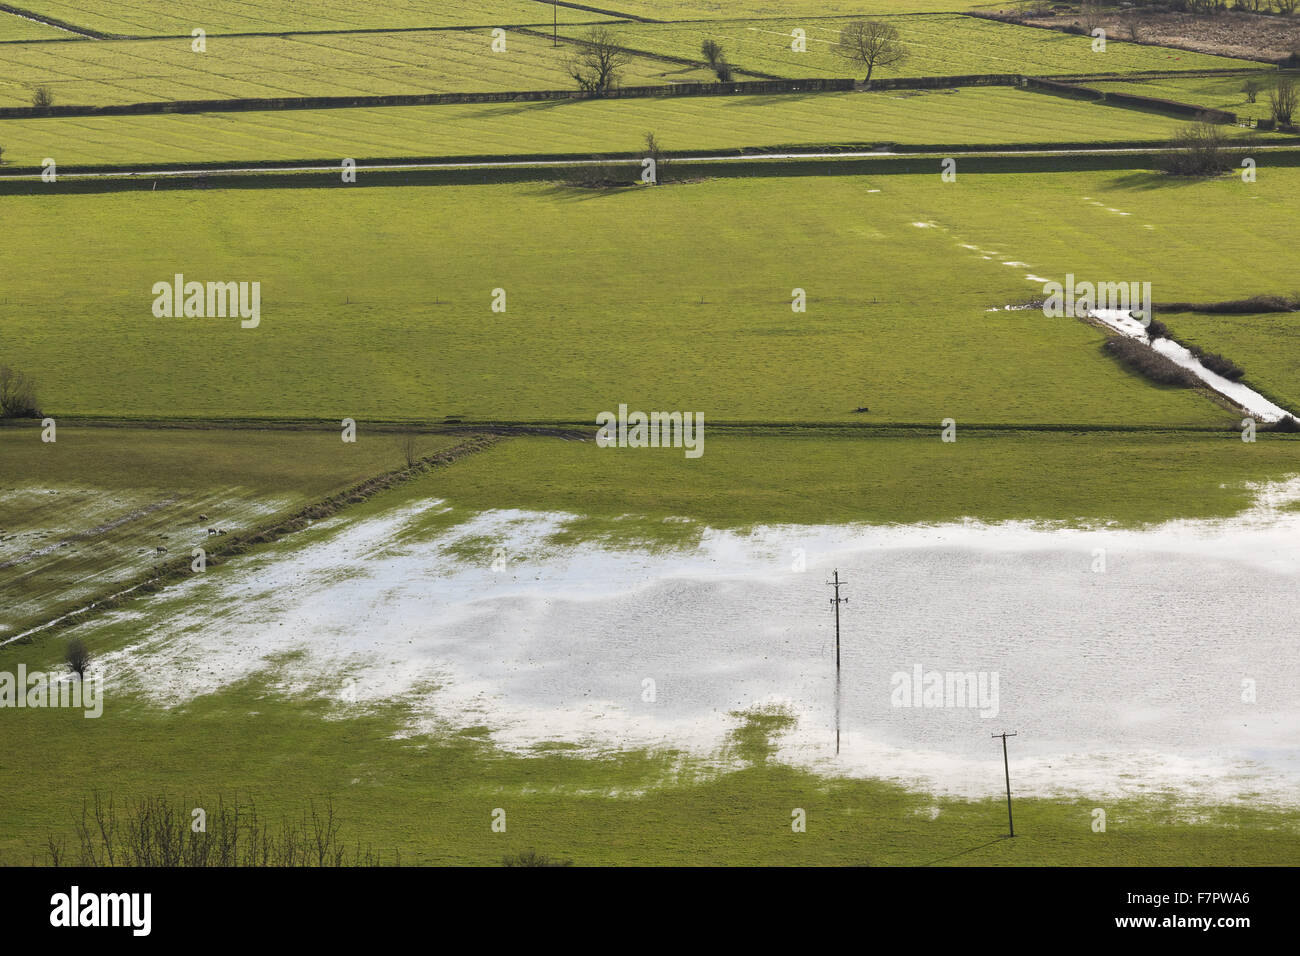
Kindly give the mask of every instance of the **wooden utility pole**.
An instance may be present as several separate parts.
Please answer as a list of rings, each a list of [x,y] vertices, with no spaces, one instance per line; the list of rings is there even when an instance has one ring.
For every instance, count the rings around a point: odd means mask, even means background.
[[[1004,751],[1004,771],[1006,783],[1008,817],[1010,836],[1014,838],[1014,828],[1012,816],[1012,810],[1010,786],[1009,781],[1009,766],[1008,762],[1006,738],[1009,736],[1016,736],[1016,733],[1005,733],[990,735],[995,738],[1001,737]]]
[[[829,599],[835,610],[835,653],[836,675],[836,695],[835,699],[836,715],[836,755],[840,753],[840,691],[841,669],[840,640],[840,603],[848,603],[848,598],[841,598],[839,594],[840,585],[848,582],[840,582],[837,568],[834,573],[834,580],[826,584],[834,587],[834,597]]]

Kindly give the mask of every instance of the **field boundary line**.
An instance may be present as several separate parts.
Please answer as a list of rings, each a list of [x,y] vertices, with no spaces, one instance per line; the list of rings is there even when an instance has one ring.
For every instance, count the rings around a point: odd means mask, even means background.
[[[450,466],[466,456],[486,450],[506,440],[506,436],[493,434],[477,434],[464,442],[418,460],[412,466],[380,474],[356,483],[335,494],[246,532],[232,533],[205,553],[207,566],[219,566],[224,562],[217,559],[237,557],[255,546],[277,542],[288,535],[306,528],[313,522],[336,514],[352,504],[357,504],[433,470]],[[55,629],[62,630],[80,625],[99,613],[116,608],[128,596],[139,593],[155,593],[168,585],[193,577],[188,556],[157,565],[124,587],[120,583],[96,596],[81,607],[40,623],[0,642],[0,647],[21,641],[29,642],[37,634]]]
[[[624,20],[652,24],[670,22],[611,10],[573,2],[569,0],[534,0],[546,6],[556,5],[585,12],[591,12]]]
[[[88,39],[108,39],[119,38],[114,35],[102,33],[85,28],[79,27],[65,21],[43,15],[4,3],[0,3],[0,12],[8,13],[30,21],[61,29]]]

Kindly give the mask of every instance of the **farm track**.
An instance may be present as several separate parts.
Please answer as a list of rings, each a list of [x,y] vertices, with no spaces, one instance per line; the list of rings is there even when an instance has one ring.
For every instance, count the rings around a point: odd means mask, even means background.
[[[1146,168],[1149,158],[1174,151],[1166,146],[1150,145],[1087,149],[1048,145],[1021,149],[965,149],[932,151],[932,146],[909,149],[834,150],[734,153],[675,155],[667,158],[674,165],[767,166],[795,161],[824,163],[828,173],[857,174],[846,166],[836,170],[834,164],[849,161],[917,160],[929,158],[977,158],[989,160],[1028,158],[1059,159],[1061,170],[1073,169],[1075,160],[1089,158],[1134,158],[1133,165],[1115,168]],[[108,168],[82,172],[58,172],[59,180],[80,181],[123,181],[147,179],[205,179],[209,177],[270,177],[289,174],[340,174],[341,164],[307,161],[307,165],[295,165],[291,161],[237,166],[210,166],[198,164],[171,164],[167,167]],[[355,171],[372,173],[460,171],[554,170],[641,164],[637,158],[520,159],[492,160],[445,159],[371,163],[359,162]],[[1291,158],[1300,156],[1300,144],[1287,142],[1274,144],[1251,144],[1252,151],[1273,153]],[[41,170],[0,175],[0,185],[42,181]],[[272,189],[279,184],[270,178],[264,185]]]

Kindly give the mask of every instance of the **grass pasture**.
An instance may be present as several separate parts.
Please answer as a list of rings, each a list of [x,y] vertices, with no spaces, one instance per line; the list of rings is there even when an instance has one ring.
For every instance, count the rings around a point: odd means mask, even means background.
[[[1286,408],[1300,411],[1300,315],[1293,313],[1274,313],[1254,315],[1226,315],[1191,313],[1161,315],[1178,341],[1227,356],[1246,370],[1245,381]]]
[[[950,90],[753,96],[455,104],[421,107],[52,118],[6,121],[0,131],[8,167],[38,167],[44,157],[54,156],[64,168],[80,166],[314,159],[547,154],[620,154],[642,149],[644,133],[651,129],[669,152],[852,144],[973,145],[1054,143],[1072,136],[1092,142],[1166,141],[1183,123],[1175,118],[1009,88],[992,87]]]
[[[23,0],[23,9],[90,30],[117,36],[189,36],[194,28],[203,28],[208,34],[313,30],[338,30],[481,26],[552,23],[552,5],[534,0],[458,0],[454,3],[430,3],[425,0],[395,0],[378,5],[361,0],[314,0],[310,4],[281,0],[178,0],[128,0],[114,3],[107,0]],[[588,22],[609,19],[599,14],[560,6],[555,12],[561,22]]]
[[[1006,73],[1037,75],[1084,73],[1127,73],[1152,70],[1190,70],[1259,66],[1263,64],[1184,51],[1111,41],[1103,54],[1091,51],[1091,38],[952,14],[906,16],[891,20],[909,51],[908,60],[895,66],[878,68],[873,78]],[[844,19],[733,20],[671,24],[614,24],[609,28],[624,46],[638,51],[698,59],[702,41],[708,37],[718,42],[735,69],[790,78],[863,77],[865,70],[832,52],[846,20]],[[807,35],[807,52],[791,51],[792,29],[803,28]],[[566,35],[579,36],[581,31],[571,27],[561,30]]]
[[[1249,77],[1234,76],[1230,77],[1202,77],[1170,78],[1136,81],[1090,81],[1085,85],[1106,92],[1117,92],[1148,96],[1233,112],[1241,119],[1262,119],[1271,117],[1268,95],[1271,77],[1261,76],[1255,79],[1265,87],[1257,95],[1255,103],[1248,103],[1242,86]]]
[[[494,53],[489,29],[462,31],[314,34],[265,37],[209,37],[205,54],[191,52],[189,38],[8,45],[0,48],[0,105],[30,106],[32,89],[43,84],[52,91],[56,105],[99,105],[163,101],[304,96],[340,96],[575,88],[564,68],[572,50],[564,44],[554,48],[549,39],[516,32],[508,33],[506,53]],[[704,71],[640,57],[633,58],[622,80],[626,85],[651,85],[705,79]]]
[[[1121,370],[1099,351],[1102,332],[1073,320],[1052,320],[1035,311],[989,312],[1042,291],[1028,276],[1151,277],[1157,299],[1221,299],[1272,290],[1294,281],[1283,258],[1264,254],[1292,227],[1290,199],[1300,171],[1276,170],[1249,187],[1238,180],[1174,185],[1140,174],[973,175],[945,184],[938,175],[716,180],[655,189],[592,190],[557,184],[409,188],[124,192],[103,195],[7,197],[0,206],[13,241],[12,274],[42,279],[7,285],[3,360],[37,378],[46,410],[63,414],[252,416],[593,421],[595,413],[627,401],[638,407],[700,410],[711,420],[933,422],[957,413],[970,423],[1218,424],[1233,416],[1194,392],[1158,388]],[[262,324],[249,330],[233,319],[159,319],[152,316],[153,286],[180,271],[190,279],[262,281]],[[1209,234],[1250,253],[1228,259],[1217,254]],[[809,311],[791,320],[794,288],[806,290]],[[507,313],[490,310],[494,288],[508,290]],[[501,234],[528,237],[502,247]]]

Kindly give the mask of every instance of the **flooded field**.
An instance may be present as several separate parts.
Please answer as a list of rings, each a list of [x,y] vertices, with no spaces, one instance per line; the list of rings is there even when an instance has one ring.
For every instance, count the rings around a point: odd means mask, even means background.
[[[699,547],[656,553],[552,544],[567,515],[505,511],[470,515],[440,533],[411,532],[447,506],[435,501],[335,528],[330,535],[273,559],[238,559],[217,577],[171,589],[126,622],[139,638],[101,661],[109,681],[170,707],[268,670],[283,694],[324,694],[337,701],[338,713],[399,699],[409,708],[409,735],[485,725],[497,744],[513,751],[560,740],[590,754],[658,745],[717,755],[742,710],[777,706],[797,721],[779,740],[779,757],[826,772],[892,778],[939,792],[973,796],[996,794],[1003,785],[996,732],[1012,731],[1012,778],[1016,792],[1097,796],[1177,793],[1180,799],[1295,804],[1300,766],[1294,744],[1300,725],[1300,657],[1293,652],[1293,596],[1300,571],[1300,514],[1285,507],[1300,497],[1298,482],[1261,488],[1254,509],[1232,520],[1173,523],[1142,531],[1048,528],[1021,524],[759,529],[749,534],[706,532]],[[839,717],[842,751],[835,755],[836,699],[834,620],[826,582],[834,568],[845,579]],[[946,679],[976,691],[971,699],[923,692],[929,681]],[[99,626],[123,626],[120,612]]]

